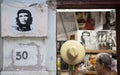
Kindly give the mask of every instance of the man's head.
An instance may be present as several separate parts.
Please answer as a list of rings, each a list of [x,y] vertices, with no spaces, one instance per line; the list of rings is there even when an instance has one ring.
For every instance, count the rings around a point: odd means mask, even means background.
[[[79,30],[80,30],[85,28],[86,20],[86,13],[84,12],[76,12],[76,16],[78,24],[78,26]]]
[[[90,32],[86,31],[84,31],[83,33],[82,31],[82,36],[84,40],[88,37],[90,37]]]
[[[23,31],[27,31],[31,30],[30,26],[32,23],[32,16],[30,12],[31,11],[29,11],[25,9],[21,9],[17,12],[17,16],[16,20],[17,24],[19,27],[20,28],[16,30]]]
[[[106,17],[106,21],[109,22],[110,22],[110,12],[106,12],[105,17]]]
[[[99,53],[96,58],[96,69],[98,73],[102,73],[103,70],[111,71],[112,60],[111,56],[107,53]]]

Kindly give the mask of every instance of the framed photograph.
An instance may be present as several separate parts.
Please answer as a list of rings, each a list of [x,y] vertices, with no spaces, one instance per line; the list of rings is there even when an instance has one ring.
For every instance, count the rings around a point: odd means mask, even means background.
[[[2,23],[1,21],[2,25],[2,37],[45,37],[47,36],[48,28],[48,10],[47,6],[43,5],[41,7],[35,6],[27,7],[29,6],[23,7],[20,5],[14,4],[12,7],[12,4],[2,4],[1,9],[2,13],[1,11],[2,14],[1,15]]]

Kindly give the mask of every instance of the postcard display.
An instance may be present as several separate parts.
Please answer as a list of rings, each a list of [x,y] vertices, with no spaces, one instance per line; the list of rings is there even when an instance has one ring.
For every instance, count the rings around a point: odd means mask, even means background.
[[[68,37],[66,40],[66,36],[63,35],[62,37],[61,35],[59,36],[57,38],[57,70],[58,70],[57,73],[59,75],[61,75],[65,73],[67,73],[63,71],[67,71],[68,74],[69,72],[69,64],[65,63],[60,56],[60,49],[64,42],[68,40],[76,40],[83,45],[86,51],[86,54],[84,59],[79,64],[75,65],[75,73],[77,73],[76,75],[82,74],[89,75],[97,75],[96,68],[95,70],[96,60],[96,56],[98,53],[105,52],[110,54],[112,58],[112,67],[111,67],[113,72],[117,73],[117,56],[116,51],[117,53],[116,34],[116,13],[115,9],[109,9],[109,11],[97,11],[97,8],[96,11],[85,11],[79,12],[81,11],[73,12],[60,12],[63,13],[65,17],[62,17],[65,22],[65,19],[67,23],[66,25],[66,29],[70,29],[71,28],[71,32],[67,32]],[[67,25],[69,26],[69,22],[71,23],[75,23],[76,29],[75,31],[72,31],[72,27],[68,28]],[[68,14],[72,13],[74,14],[75,21],[72,21],[72,22],[67,19],[71,17],[71,15],[69,16],[67,15],[66,17],[66,14]],[[59,30],[60,28],[56,29],[60,32]],[[61,26],[59,24],[57,25]],[[60,33],[59,32],[58,34],[59,35]],[[57,21],[59,22],[59,20]]]
[[[116,25],[116,20],[115,16],[116,17],[115,11],[113,8],[111,11],[99,12],[77,12],[76,15],[78,26],[77,35],[77,39],[75,40],[78,40],[85,48],[86,52],[86,56],[83,62],[82,62],[78,65],[75,66],[79,68],[75,68],[80,72],[96,71],[95,70],[95,66],[96,60],[95,58],[97,53],[102,52],[106,52],[111,54],[113,62],[112,60],[112,70],[113,72],[117,72],[117,67],[116,50],[117,50],[116,47],[117,47],[116,42],[116,29],[115,31]]]
[[[47,53],[48,48],[46,47],[48,47],[47,43],[50,41],[49,37],[53,36],[52,40],[53,39],[55,38],[55,35],[49,35],[48,37],[48,8],[46,4],[42,4],[42,6],[37,5],[33,6],[27,6],[35,2],[34,0],[26,1],[27,0],[14,0],[16,1],[10,0],[12,1],[6,0],[7,2],[2,3],[1,8],[1,17],[2,19],[1,32],[3,39],[3,61],[3,70],[1,73],[1,75],[40,75],[48,75],[48,70],[50,70],[51,69],[47,67],[50,67],[49,64],[50,62],[55,63],[55,62],[54,58],[49,56],[50,54],[48,51]],[[54,59],[47,63],[45,62],[47,62],[49,57]],[[23,4],[25,1],[26,3],[26,5]],[[54,55],[55,52],[53,51],[53,55]],[[23,2],[23,3],[21,3],[20,4],[20,1]],[[52,33],[50,30],[49,31]],[[55,48],[55,45],[53,45],[54,46]],[[52,49],[55,50],[54,48]],[[52,66],[54,67],[53,64]],[[30,3],[31,1],[32,3]],[[47,54],[48,52],[49,54]],[[54,30],[53,31],[54,33]]]

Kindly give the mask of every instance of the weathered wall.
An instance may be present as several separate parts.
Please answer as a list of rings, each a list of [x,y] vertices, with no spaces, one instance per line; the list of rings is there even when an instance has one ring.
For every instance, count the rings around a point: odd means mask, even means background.
[[[0,72],[2,70],[3,60],[3,48],[2,45],[3,47],[2,43],[3,44],[1,36],[1,32],[0,35]],[[1,19],[0,21],[0,30],[1,28]],[[0,0],[0,5],[2,2],[2,0]],[[1,15],[1,9],[0,10],[0,17]],[[1,8],[1,5],[0,7]],[[0,74],[1,75],[1,72]]]
[[[17,37],[11,38],[13,37],[3,38],[3,40],[0,36],[0,68],[4,67],[2,69],[6,71],[2,71],[2,75],[28,75],[32,74],[30,75],[56,75],[56,11],[50,8],[48,10],[48,33],[47,37],[44,38],[42,37],[43,38],[35,37],[36,38],[32,37],[33,38],[28,37],[24,38],[26,37],[22,37],[18,38],[20,37],[15,38]],[[38,63],[36,66],[29,67],[25,68],[27,67],[21,67],[23,66],[16,67],[14,63],[13,63],[12,62],[12,60],[5,60],[10,58],[12,58],[8,56],[11,56],[10,52],[11,54],[10,48],[12,51],[12,48],[16,47],[18,43],[30,44],[32,42],[37,43],[38,47],[40,44],[40,49],[43,54],[45,54],[43,64],[41,64],[45,66],[45,69],[39,69]],[[37,0],[41,3],[43,3],[46,1],[44,0]],[[4,0],[6,2],[10,0]],[[31,0],[31,2],[33,1],[34,3],[34,0]],[[18,63],[18,65],[22,65],[20,64]],[[0,2],[1,4],[2,0]],[[23,1],[25,0],[21,0]],[[11,63],[12,63],[12,66],[11,64]],[[9,64],[10,66],[8,66]]]

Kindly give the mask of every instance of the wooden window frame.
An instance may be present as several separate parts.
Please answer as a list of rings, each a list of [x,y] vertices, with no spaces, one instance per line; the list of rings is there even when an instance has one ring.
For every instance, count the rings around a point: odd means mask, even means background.
[[[120,25],[119,27],[120,23],[120,1],[118,0],[57,0],[57,9],[116,9],[116,22],[117,24],[116,29],[116,33],[117,47],[117,65],[118,73],[116,74],[120,75],[120,58],[119,60],[120,56],[120,38],[119,40],[120,34]]]

